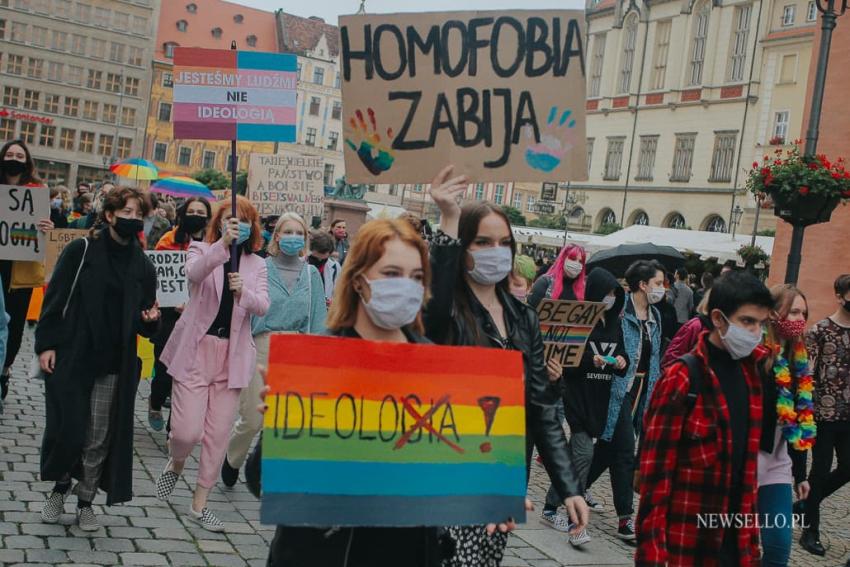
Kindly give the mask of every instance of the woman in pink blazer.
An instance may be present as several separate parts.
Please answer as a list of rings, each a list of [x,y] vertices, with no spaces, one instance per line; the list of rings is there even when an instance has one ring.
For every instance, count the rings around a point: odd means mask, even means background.
[[[254,254],[262,243],[258,212],[248,200],[240,196],[237,201],[237,218],[232,218],[229,202],[219,205],[208,225],[205,242],[193,242],[189,248],[186,267],[190,290],[190,299],[161,355],[161,360],[173,377],[170,444],[170,458],[156,485],[157,497],[163,501],[169,498],[183,469],[186,460],[196,444],[202,443],[199,472],[189,516],[209,531],[223,531],[223,525],[206,506],[208,496],[218,477],[237,409],[241,389],[248,385],[253,374],[256,352],[251,333],[250,315],[263,316],[269,307],[266,262]],[[235,240],[240,246],[238,272],[231,272],[230,246]]]

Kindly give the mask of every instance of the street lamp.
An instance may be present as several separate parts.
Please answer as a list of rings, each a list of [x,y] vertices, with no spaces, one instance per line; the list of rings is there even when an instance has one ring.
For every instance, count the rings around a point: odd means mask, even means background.
[[[574,207],[578,202],[576,195],[570,193],[570,188],[571,184],[569,181],[567,185],[565,197],[564,209],[563,213],[565,225],[564,232],[564,246],[566,246],[568,236],[570,215]]]
[[[734,241],[736,234],[737,228],[741,221],[744,211],[739,204],[736,204],[731,213],[731,217],[730,222],[732,226],[732,238]]]
[[[753,229],[752,232],[751,246],[755,248],[758,228],[760,216],[760,212],[763,205],[764,197],[761,193],[756,196],[756,209]]]
[[[832,34],[836,24],[837,17],[844,14],[848,7],[848,0],[841,0],[840,8],[836,11],[836,0],[816,0],[815,5],[822,15],[822,32],[819,50],[808,125],[804,152],[804,156],[811,159],[815,157],[819,135],[819,129]],[[796,284],[798,280],[805,225],[794,223],[786,271],[785,283]]]

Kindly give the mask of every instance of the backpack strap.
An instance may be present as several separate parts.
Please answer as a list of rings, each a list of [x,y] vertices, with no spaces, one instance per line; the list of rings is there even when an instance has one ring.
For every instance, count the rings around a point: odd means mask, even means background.
[[[686,399],[686,405],[688,414],[693,410],[697,399],[703,388],[704,377],[703,370],[703,366],[700,360],[692,353],[688,353],[677,359],[686,365],[688,369],[689,379],[689,387]]]

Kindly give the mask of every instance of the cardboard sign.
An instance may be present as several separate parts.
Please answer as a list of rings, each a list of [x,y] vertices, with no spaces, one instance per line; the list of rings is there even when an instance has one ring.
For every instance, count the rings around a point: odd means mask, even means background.
[[[522,358],[517,351],[382,342],[319,336],[274,334],[271,339],[267,381],[271,389],[264,418],[261,521],[265,524],[312,526],[434,526],[482,524],[509,517],[525,521],[525,414]]]
[[[295,212],[308,222],[315,216],[323,217],[324,207],[324,162],[323,157],[304,155],[293,152],[286,152],[277,154],[251,154],[248,178],[248,197],[256,207],[261,217],[274,215],[278,216],[286,212]]]
[[[146,254],[153,264],[156,270],[158,287],[157,292],[157,299],[160,307],[176,307],[188,302],[189,294],[185,265],[186,261],[186,252],[180,251],[145,251]]]
[[[296,111],[297,57],[292,54],[177,47],[174,53],[173,119],[175,139],[199,139],[294,142],[296,138]]]
[[[90,231],[82,229],[55,229],[48,232],[46,236],[45,249],[45,262],[44,260],[46,279],[49,281],[61,253],[68,244],[74,240],[87,236]]]
[[[29,187],[0,185],[0,260],[41,261],[45,255],[45,236],[37,227],[38,220],[50,218],[49,190],[44,187]]]
[[[588,339],[594,327],[604,315],[606,306],[602,303],[592,302],[562,301],[547,299],[542,299],[537,309],[541,325],[541,330],[545,347],[545,361],[556,357],[564,367],[575,367],[580,364]]]
[[[345,172],[349,183],[428,183],[447,164],[455,164],[455,175],[466,173],[472,182],[586,180],[584,12],[579,10],[462,12],[340,16],[342,90],[344,103]]]

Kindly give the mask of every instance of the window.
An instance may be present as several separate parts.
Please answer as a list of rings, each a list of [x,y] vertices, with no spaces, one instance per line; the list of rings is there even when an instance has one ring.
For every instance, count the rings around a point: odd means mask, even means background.
[[[172,110],[172,104],[170,103],[160,102],[158,112],[158,120],[165,122],[170,122],[171,118]]]
[[[56,127],[44,124],[42,124],[39,139],[39,145],[47,147],[52,147],[55,145],[56,135]]]
[[[216,152],[204,150],[203,155],[203,169],[214,169],[216,165]]]
[[[788,5],[784,7],[782,17],[782,26],[790,26],[794,24],[796,7],[795,5]]]
[[[99,59],[104,59],[106,56],[106,41],[94,38],[91,38],[92,44],[91,57]]]
[[[336,151],[337,149],[339,133],[332,131],[329,134],[329,140],[327,145],[327,149]]]
[[[672,167],[672,173],[670,177],[670,181],[686,182],[690,180],[692,173],[692,166],[696,134],[676,134],[676,138],[674,150],[674,155]]]
[[[424,185],[422,184],[415,184],[413,188],[413,191],[419,193],[423,192]]]
[[[522,210],[523,201],[523,197],[522,193],[516,192],[515,191],[513,198],[513,207],[519,210]]]
[[[162,72],[162,78],[161,83],[163,87],[169,88],[173,88],[173,76],[172,72]]]
[[[389,184],[388,189],[388,194],[391,196],[397,196],[398,194],[398,184]]]
[[[78,34],[73,34],[71,37],[71,52],[78,55],[84,55],[86,51],[87,40],[86,36]]]
[[[122,107],[121,124],[124,126],[129,126],[131,127],[135,126],[136,120],[136,109],[131,107]]]
[[[77,2],[76,6],[75,15],[75,19],[80,22],[87,23],[91,22],[91,6],[87,4],[81,2]]]
[[[334,88],[338,89],[341,88],[341,73],[337,72],[335,76],[334,84]]]
[[[103,103],[102,121],[111,124],[115,124],[117,121],[117,106],[113,104]]]
[[[197,5],[194,3],[190,3],[186,5],[186,9],[188,13],[195,14],[197,11]]]
[[[37,124],[33,122],[22,122],[20,132],[20,139],[31,146],[35,143],[35,139]]]
[[[100,27],[108,28],[110,24],[111,20],[111,10],[107,8],[95,7],[94,24]]]
[[[63,113],[66,116],[77,117],[79,112],[79,98],[71,97],[65,97]]]
[[[29,60],[27,72],[28,77],[40,79],[43,75],[44,59],[34,58],[30,57]]]
[[[633,216],[633,220],[632,224],[640,226],[647,226],[650,224],[648,215],[645,211],[641,211],[636,212]]]
[[[234,14],[233,20],[235,23],[240,24],[244,21],[244,16],[240,14],[236,14],[235,16]]]
[[[92,89],[101,89],[102,81],[102,71],[95,70],[89,68],[87,82],[86,87]]]
[[[80,150],[81,152],[89,154],[94,152],[94,132],[80,132]]]
[[[723,218],[718,215],[713,215],[707,220],[705,230],[709,232],[726,233],[726,224]]]
[[[0,119],[0,138],[7,140],[13,139],[16,137],[15,134],[16,121],[7,119]]]
[[[178,165],[183,166],[191,166],[192,151],[191,147],[181,146],[178,152]]]
[[[587,150],[587,159],[586,168],[588,176],[589,176],[591,170],[593,150],[595,139],[593,138],[588,138],[586,142]]]
[[[149,20],[145,17],[132,15],[131,18],[131,33],[142,36],[147,36],[149,32]]]
[[[342,105],[341,101],[334,101],[333,104],[331,117],[338,120],[341,119],[342,111]]]
[[[317,133],[316,128],[308,127],[306,130],[305,140],[305,144],[309,146],[315,146],[316,138]]]
[[[89,101],[87,100],[83,102],[83,111],[82,115],[84,119],[93,120],[97,120],[98,113],[99,107],[99,103],[94,101]]]
[[[603,71],[604,56],[606,37],[606,33],[594,34],[594,46],[591,64],[591,76],[589,97],[600,97],[601,80]]]
[[[178,20],[176,24],[177,30],[181,32],[186,32],[188,27],[188,22],[185,20]]]
[[[668,218],[666,225],[667,228],[680,229],[686,229],[686,222],[683,216],[679,213],[672,213]]]
[[[11,33],[10,40],[13,42],[22,43],[25,41],[26,31],[26,24],[19,22],[12,22],[11,29]]]
[[[125,60],[126,47],[124,43],[111,42],[110,47],[110,60],[114,62],[123,63]]]
[[[2,40],[6,39],[6,20],[4,19],[0,19],[0,40]]]
[[[20,93],[20,89],[16,87],[5,86],[4,91],[3,102],[4,106],[10,106],[14,107],[18,106]]]
[[[55,114],[58,113],[59,102],[60,98],[59,95],[47,94],[45,98],[44,112],[51,113]]]
[[[606,212],[602,219],[601,224],[606,225],[604,224],[612,225],[617,223],[616,215],[613,210],[609,208]]]
[[[314,70],[313,79],[314,84],[324,85],[324,69],[317,66]]]
[[[36,46],[42,47],[46,45],[47,32],[47,28],[39,26],[33,26],[32,30],[31,39],[31,43]]]
[[[787,138],[790,118],[790,111],[781,111],[775,113],[773,133],[773,138],[782,140],[778,143],[783,144]]]
[[[302,64],[300,60],[297,61],[296,77],[299,81],[301,78],[301,76]]]
[[[504,199],[504,194],[505,188],[504,184],[496,184],[494,192],[494,201],[496,205],[501,205]]]
[[[217,39],[221,38],[222,34],[222,30],[220,27],[216,27],[211,30],[212,36]]]
[[[319,97],[311,97],[310,107],[309,110],[309,114],[313,116],[319,116],[320,105],[321,101]]]
[[[62,74],[64,66],[62,63],[52,61],[48,63],[48,80],[55,82],[61,82],[62,78]]]
[[[71,4],[70,0],[54,0],[54,16],[65,19],[70,18],[71,14]]]
[[[73,85],[81,85],[82,83],[83,68],[78,66],[72,65],[68,65],[68,72],[66,78],[66,82]]]
[[[121,89],[121,75],[114,73],[108,73],[106,81],[106,91],[114,93],[119,93]]]
[[[28,89],[24,91],[23,108],[30,110],[38,110],[40,101],[40,92],[33,90]]]
[[[143,49],[139,47],[130,46],[128,50],[127,63],[134,66],[141,66],[143,57]]]
[[[529,212],[535,212],[535,197],[532,195],[528,195],[527,200],[526,206],[526,210]]]
[[[474,194],[474,199],[477,200],[483,200],[484,198],[484,184],[482,183],[478,183],[475,185]]]
[[[640,136],[640,142],[638,162],[638,169],[634,180],[643,181],[651,181],[653,178],[653,173],[659,136],[655,135]]]
[[[139,92],[140,81],[138,78],[130,77],[126,77],[125,80],[124,94],[130,96],[138,96]]]
[[[50,8],[49,4],[49,0],[31,0],[31,4],[34,11],[41,14],[49,14]]]
[[[324,175],[323,177],[324,185],[329,186],[334,185],[334,164],[326,163],[324,167]]]
[[[60,51],[66,51],[67,45],[68,34],[65,32],[55,30],[52,32],[51,47],[52,49]]]
[[[620,176],[622,162],[625,137],[609,137],[605,163],[605,168],[603,174],[603,179],[608,180],[618,180]]]
[[[249,47],[256,47],[257,41],[257,37],[254,35],[250,35],[246,38],[246,42]]]
[[[166,162],[167,147],[166,143],[156,142],[154,145],[154,149],[153,158],[155,161]]]
[[[114,139],[114,135],[101,134],[99,139],[98,154],[104,156],[111,156],[113,152]]]
[[[113,18],[113,25],[117,30],[125,32],[128,30],[129,24],[129,14],[124,12],[116,11]]]
[[[736,7],[734,19],[735,28],[733,32],[732,51],[730,65],[729,81],[740,81],[744,80],[746,58],[747,56],[747,47],[751,9],[750,5]]]
[[[666,78],[666,72],[669,50],[672,22],[669,20],[658,22],[656,29],[656,37],[655,50],[653,56],[653,66],[651,80],[651,90],[664,90]]]
[[[806,22],[813,22],[817,20],[817,9],[815,1],[809,1],[807,8],[807,13]]]
[[[7,73],[14,75],[22,75],[23,60],[23,56],[10,54],[7,60]]]
[[[625,94],[629,93],[631,84],[632,71],[634,59],[638,28],[638,18],[636,14],[632,14],[625,25],[623,52],[618,92]]]
[[[732,178],[734,163],[737,132],[726,132],[722,133],[717,133],[715,137],[715,142],[712,159],[711,172],[709,179],[710,182],[730,182]]]
[[[695,17],[693,37],[691,48],[690,69],[688,85],[700,85],[702,82],[702,78],[711,8],[711,4],[708,0],[704,0],[700,7],[695,12]]]
[[[62,128],[59,143],[59,148],[65,150],[69,151],[73,151],[74,149],[76,134],[76,130],[67,128]]]
[[[168,42],[163,45],[164,55],[167,58],[173,58],[174,54],[174,48],[179,45],[173,42]]]
[[[796,82],[796,72],[798,57],[796,53],[791,54],[786,54],[782,56],[781,61],[779,79],[779,84],[787,84]]]

